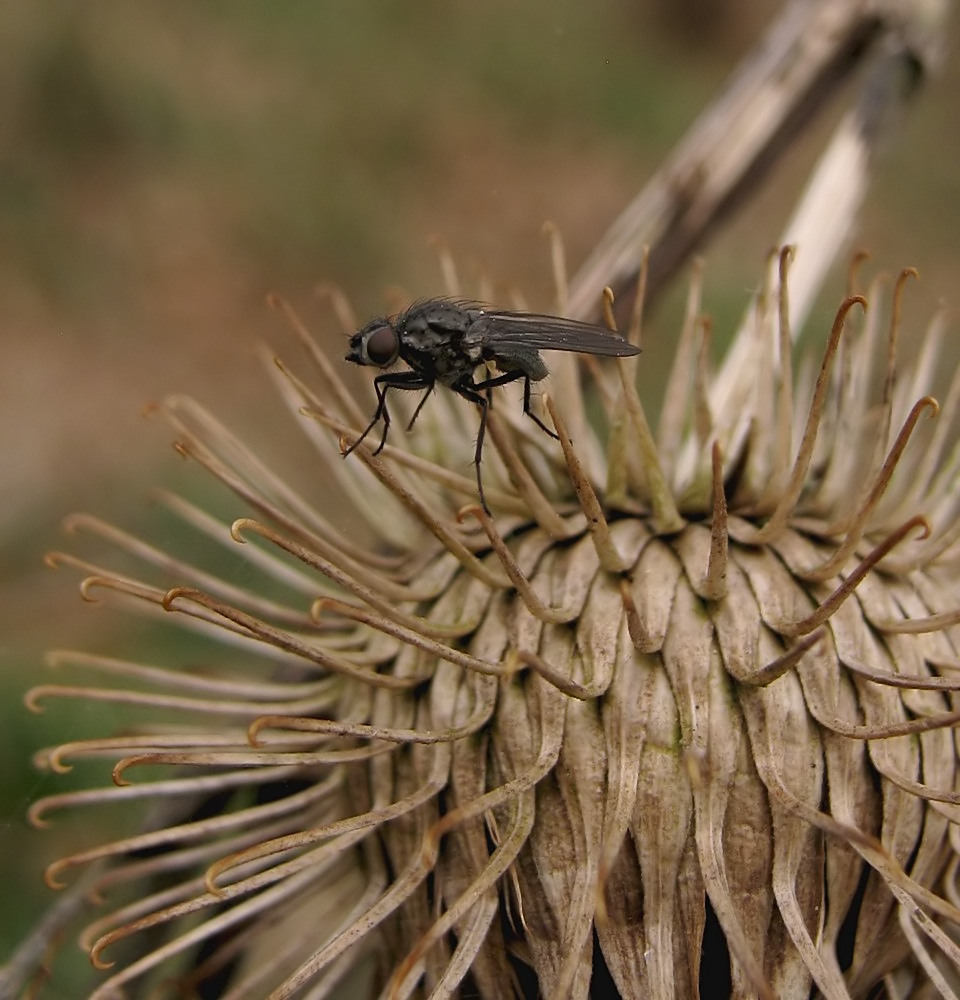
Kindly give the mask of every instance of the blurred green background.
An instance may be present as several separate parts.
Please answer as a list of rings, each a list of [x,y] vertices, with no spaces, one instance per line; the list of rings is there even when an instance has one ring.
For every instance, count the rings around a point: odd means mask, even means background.
[[[196,496],[201,475],[172,454],[169,430],[139,417],[143,405],[171,391],[192,393],[253,441],[269,442],[280,412],[263,375],[257,347],[283,337],[279,318],[264,305],[268,290],[288,296],[337,355],[344,337],[313,290],[324,279],[345,288],[361,316],[383,309],[391,284],[418,296],[443,291],[431,238],[439,233],[454,252],[467,285],[484,272],[506,287],[521,286],[533,306],[549,308],[551,287],[544,219],[561,227],[572,272],[750,48],[780,4],[756,0],[486,0],[259,2],[5,0],[0,25],[0,602],[1,613],[0,804],[0,956],[49,898],[38,871],[88,818],[69,819],[42,837],[28,830],[22,816],[30,800],[65,783],[36,775],[28,762],[35,748],[62,740],[76,722],[62,706],[36,718],[22,709],[22,691],[45,675],[41,651],[50,646],[108,649],[121,623],[80,601],[73,577],[43,568],[43,552],[64,545],[57,523],[71,509],[91,509],[133,528],[149,518],[149,485],[183,483]],[[910,295],[909,315],[925,321],[943,296],[960,306],[960,231],[957,24],[943,69],[911,108],[879,168],[857,241],[886,270],[916,264],[924,280]],[[775,172],[756,201],[707,248],[706,308],[717,317],[717,337],[736,322],[826,130],[842,109],[839,103]],[[650,316],[645,371],[654,387],[675,331],[679,296],[668,297]]]

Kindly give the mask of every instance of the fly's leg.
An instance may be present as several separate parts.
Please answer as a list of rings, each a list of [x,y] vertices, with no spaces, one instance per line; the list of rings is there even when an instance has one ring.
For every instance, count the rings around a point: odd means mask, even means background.
[[[531,380],[526,376],[524,384],[523,407],[523,412],[533,420],[546,434],[555,440],[559,440],[559,435],[545,425],[539,416],[532,411],[530,407],[531,389]]]
[[[474,460],[478,488],[481,504],[485,512],[490,514],[484,495],[481,473],[482,451],[488,414],[491,405],[490,390],[520,379],[524,379],[524,413],[531,417],[543,430],[553,438],[558,438],[530,409],[530,378],[524,371],[513,370],[474,384],[470,376],[465,377],[453,386],[454,391],[463,397],[477,404],[480,408],[480,422]]]
[[[387,392],[390,388],[413,390],[432,388],[433,382],[416,372],[401,372],[379,375],[374,380],[374,386],[377,399],[377,406],[373,418],[355,442],[342,453],[344,458],[350,455],[366,437],[381,418],[384,426],[380,441],[373,454],[378,455],[385,445],[391,420],[386,401]],[[414,414],[415,418],[423,404],[422,400]]]
[[[545,424],[533,411],[530,406],[531,400],[531,379],[526,373],[520,370],[514,370],[478,383],[473,388],[490,390],[494,387],[504,385],[522,378],[524,382],[523,397],[523,413],[528,416],[546,433],[555,440],[559,440],[558,435]]]
[[[491,388],[491,381],[497,385],[505,383],[499,379],[493,379],[475,385],[469,375],[453,386],[454,391],[464,398],[477,404],[480,409],[480,422],[475,451],[474,462],[479,496],[482,508],[489,515],[491,513],[485,499],[482,481],[481,470],[482,453],[487,419],[490,403],[488,399],[480,390]]]
[[[431,384],[417,405],[411,418],[406,427],[407,432],[411,430],[421,411],[426,402],[429,398],[432,390],[432,386]]]
[[[529,384],[529,379],[522,370],[513,370],[477,383],[469,383],[468,388],[475,390],[487,390],[504,385],[522,378],[525,378]],[[460,391],[459,386],[464,383],[460,382],[456,391]]]

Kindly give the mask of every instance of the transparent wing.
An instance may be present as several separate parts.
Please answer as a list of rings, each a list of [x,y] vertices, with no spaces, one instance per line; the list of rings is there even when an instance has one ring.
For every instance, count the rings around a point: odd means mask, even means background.
[[[507,355],[512,350],[555,350],[607,356],[631,356],[639,353],[640,349],[601,327],[580,321],[541,314],[498,311],[485,311],[478,323],[483,323],[483,346]]]

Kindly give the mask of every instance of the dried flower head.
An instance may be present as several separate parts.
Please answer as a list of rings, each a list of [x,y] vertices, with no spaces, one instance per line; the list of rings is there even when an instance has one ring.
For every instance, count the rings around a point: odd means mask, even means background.
[[[934,318],[915,362],[899,360],[900,302],[910,271],[895,280],[885,321],[881,280],[861,295],[855,265],[819,362],[793,369],[793,332],[851,226],[884,125],[933,63],[940,4],[791,3],[729,87],[605,238],[569,290],[556,240],[557,314],[583,318],[607,282],[623,288],[646,242],[654,243],[650,283],[661,283],[813,106],[868,54],[870,70],[817,168],[783,239],[801,247],[790,281],[791,249],[771,256],[763,284],[720,369],[712,371],[696,274],[660,415],[651,426],[636,390],[636,359],[557,358],[538,415],[559,437],[543,435],[506,391],[489,417],[482,508],[469,466],[478,414],[438,391],[413,431],[377,453],[356,439],[370,417],[288,307],[278,301],[314,362],[309,377],[273,366],[283,397],[316,449],[313,498],[302,495],[196,403],[176,396],[158,408],[176,430],[179,449],[234,492],[243,515],[228,524],[170,492],[161,501],[197,543],[184,558],[85,514],[67,523],[118,553],[108,566],[60,552],[49,561],[81,570],[85,598],[147,613],[183,631],[184,640],[133,658],[57,650],[50,664],[78,672],[78,682],[35,687],[27,701],[38,712],[53,699],[114,703],[124,715],[120,733],[65,743],[41,754],[40,765],[61,773],[80,760],[109,764],[113,780],[41,799],[30,814],[39,827],[61,809],[117,810],[126,832],[81,845],[48,868],[50,886],[71,885],[64,902],[0,974],[0,994],[40,966],[71,915],[85,923],[79,940],[102,975],[89,997],[316,998],[331,996],[632,997],[895,998],[957,995],[960,965],[957,859],[960,538],[960,374],[939,407],[930,395],[945,317]],[[344,531],[330,500],[334,483],[368,533]],[[228,570],[213,571],[192,550],[222,546],[230,552]],[[639,343],[644,279],[624,334]],[[348,333],[359,326],[341,295],[330,295]],[[451,260],[444,255],[448,293],[462,293]],[[124,813],[139,802],[150,806],[138,827]]]
[[[279,366],[282,393],[318,451],[316,500],[302,498],[195,402],[173,397],[160,408],[177,431],[180,450],[234,490],[249,512],[227,526],[170,493],[162,500],[187,526],[239,553],[249,570],[227,581],[87,515],[68,526],[106,538],[144,566],[134,575],[55,554],[50,561],[82,569],[84,597],[148,609],[196,633],[204,651],[163,663],[57,651],[50,662],[94,675],[93,686],[42,685],[28,697],[37,711],[53,698],[115,700],[130,713],[129,731],[50,749],[40,763],[60,771],[82,756],[112,760],[114,784],[45,798],[31,812],[42,827],[57,810],[145,799],[155,805],[146,830],[61,857],[46,875],[52,886],[92,867],[94,916],[81,939],[104,978],[91,997],[142,996],[174,980],[182,996],[325,998],[348,976],[385,996],[857,997],[950,994],[958,953],[956,695],[959,688],[957,376],[941,409],[928,394],[945,318],[934,318],[916,364],[904,367],[896,357],[905,271],[893,286],[891,318],[883,322],[881,282],[841,302],[820,363],[792,372],[786,250],[772,257],[768,276],[720,372],[710,371],[696,275],[662,411],[653,431],[635,389],[635,358],[599,365],[556,356],[544,408],[559,443],[523,420],[519,400],[499,399],[490,419],[484,483],[492,517],[479,508],[474,477],[452,471],[472,455],[476,412],[438,391],[413,431],[374,455],[366,442],[341,460],[369,415],[283,302],[316,365],[307,379]],[[324,512],[333,478],[368,525],[370,545],[345,534]],[[640,294],[627,336],[640,336]]]

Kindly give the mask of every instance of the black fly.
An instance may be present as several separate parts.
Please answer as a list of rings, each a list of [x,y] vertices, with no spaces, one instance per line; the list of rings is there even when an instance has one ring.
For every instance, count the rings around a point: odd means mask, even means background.
[[[437,381],[480,407],[480,423],[474,459],[481,504],[487,510],[479,467],[492,388],[523,379],[523,412],[552,437],[557,437],[530,408],[531,382],[545,378],[549,372],[538,351],[555,350],[607,356],[633,356],[640,349],[596,325],[540,314],[489,310],[475,304],[439,299],[419,301],[395,317],[374,319],[351,337],[347,361],[384,369],[402,359],[411,370],[380,374],[373,379],[378,403],[373,418],[360,436],[343,454],[348,456],[382,418],[383,430],[375,455],[384,447],[391,419],[385,400],[389,389],[426,390],[407,428],[412,426]],[[476,368],[490,361],[501,374],[475,382],[473,376]]]

